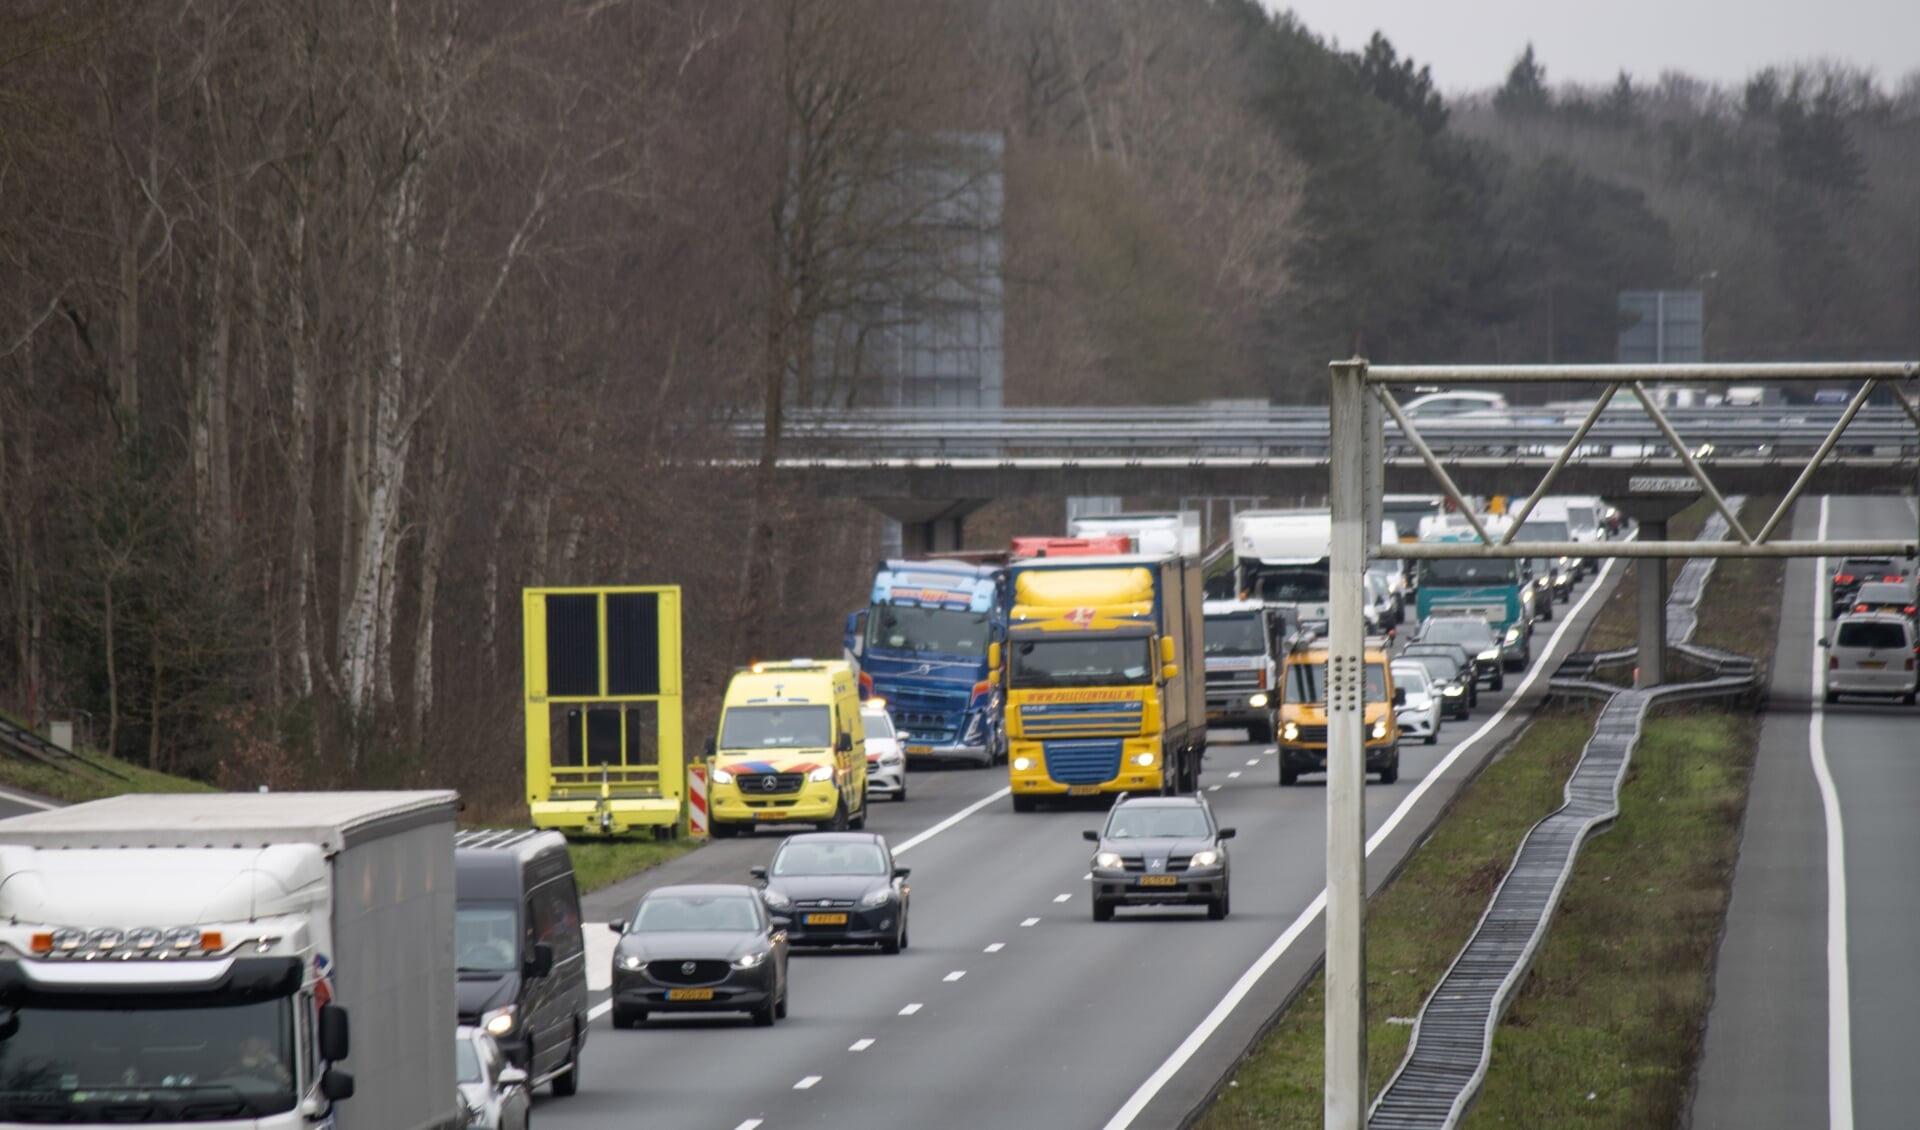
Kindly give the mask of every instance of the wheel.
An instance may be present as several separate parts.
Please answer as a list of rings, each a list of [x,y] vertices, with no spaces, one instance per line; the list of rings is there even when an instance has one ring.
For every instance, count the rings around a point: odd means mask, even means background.
[[[551,1081],[553,1095],[557,1097],[566,1097],[574,1095],[577,1091],[579,1082],[579,1057],[580,1043],[577,1029],[571,1040],[566,1070],[561,1074],[555,1075]]]
[[[1011,797],[1013,810],[1017,813],[1026,813],[1034,811],[1036,806],[1036,797],[1016,794]]]
[[[827,830],[839,832],[849,830],[849,815],[847,810],[844,795],[837,800],[835,812],[826,826]]]
[[[1229,897],[1224,892],[1219,898],[1207,904],[1207,916],[1209,920],[1224,920],[1229,914]]]
[[[1273,731],[1270,723],[1262,722],[1258,722],[1247,725],[1249,743],[1264,743],[1273,740]]]
[[[1470,685],[1468,693],[1468,706],[1469,710],[1477,708],[1477,680]],[[1462,716],[1464,718],[1467,716],[1464,712]]]
[[[1835,704],[1839,701],[1839,694],[1830,690],[1825,692],[1824,699],[1825,703],[1830,705]]]
[[[1540,618],[1548,622],[1553,622],[1554,616],[1551,597],[1545,604]]]
[[[732,823],[725,823],[717,821],[711,821],[709,827],[710,837],[714,839],[730,838],[739,834],[743,826]]]
[[[1280,783],[1281,787],[1289,787],[1294,786],[1297,782],[1298,776],[1297,772],[1283,767],[1280,771]]]
[[[1903,705],[1911,706],[1915,705],[1917,700],[1920,700],[1920,692],[1912,691],[1908,691],[1901,699]]]
[[[1096,898],[1092,903],[1092,919],[1096,922],[1106,922],[1112,920],[1114,912],[1113,904]]]
[[[775,1021],[777,1005],[772,1000],[750,1010],[753,1024],[758,1027],[772,1027]]]
[[[903,906],[900,936],[900,948],[904,951],[910,947],[910,914],[908,908]]]
[[[907,786],[903,777],[901,784],[894,794],[893,799],[896,803],[907,801]]]
[[[788,1015],[788,991],[783,977],[781,990],[776,1002],[774,1013],[776,1019],[786,1019]]]
[[[856,814],[848,819],[847,826],[853,829],[864,829],[867,820],[868,810],[868,794],[863,786],[860,805]]]
[[[1397,749],[1391,757],[1386,768],[1380,772],[1381,783],[1388,785],[1396,783],[1399,777],[1399,755]]]
[[[1496,692],[1504,690],[1504,670],[1497,672],[1491,684],[1491,689]]]
[[[882,952],[889,955],[898,954],[904,948],[901,940],[904,933],[904,913],[901,921],[897,926],[893,936],[882,941],[880,947]]]
[[[615,1029],[624,1030],[635,1028],[644,1020],[645,1015],[644,1011],[615,1007],[612,1011],[611,1019],[612,1025]]]
[[[1431,746],[1437,743],[1439,728],[1437,724],[1434,729],[1425,737],[1424,744]]]

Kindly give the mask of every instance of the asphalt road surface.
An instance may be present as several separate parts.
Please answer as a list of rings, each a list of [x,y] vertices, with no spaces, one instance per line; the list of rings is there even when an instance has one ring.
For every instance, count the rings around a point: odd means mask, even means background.
[[[1913,877],[1919,853],[1920,709],[1853,698],[1823,706],[1816,668],[1824,664],[1813,641],[1826,632],[1824,573],[1814,561],[1788,564],[1770,707],[1763,729],[1698,1079],[1692,1124],[1699,1130],[1843,1130],[1920,1125],[1908,1078],[1912,1019],[1920,1010],[1920,970],[1914,961],[1920,928],[1920,885]],[[1794,538],[1912,538],[1917,520],[1910,499],[1836,497],[1799,506]]]
[[[914,770],[908,802],[874,802],[869,828],[886,835],[912,873],[911,946],[897,957],[863,951],[799,952],[791,960],[791,1017],[770,1029],[755,1029],[746,1018],[665,1018],[637,1031],[613,1031],[599,1006],[577,1096],[537,1098],[537,1122],[545,1129],[645,1126],[678,1130],[749,1130],[983,1127],[1111,1128],[1176,1126],[1212,1090],[1276,1008],[1314,971],[1322,944],[1319,915],[1324,882],[1325,788],[1319,776],[1282,790],[1273,747],[1247,744],[1239,731],[1214,731],[1201,784],[1221,823],[1239,828],[1232,846],[1233,914],[1222,923],[1176,908],[1123,911],[1112,923],[1092,923],[1085,882],[1090,849],[1079,833],[1103,819],[1098,804],[1015,815],[1005,794],[1004,770]],[[1447,723],[1437,746],[1403,745],[1400,783],[1368,786],[1370,884],[1376,888],[1422,836],[1451,794],[1513,733],[1542,692],[1557,655],[1536,659],[1537,679],[1510,672],[1504,693],[1485,692],[1472,721]],[[603,999],[613,935],[600,923],[621,916],[652,885],[692,881],[749,881],[748,867],[769,860],[778,835],[770,830],[751,838],[717,842],[586,901],[597,1003]],[[1561,654],[1603,603],[1582,597],[1611,585],[1612,571],[1585,585],[1535,637],[1537,657],[1558,633]]]

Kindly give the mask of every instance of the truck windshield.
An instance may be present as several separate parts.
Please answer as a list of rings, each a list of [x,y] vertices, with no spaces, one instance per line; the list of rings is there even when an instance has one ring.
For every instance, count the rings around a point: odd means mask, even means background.
[[[1091,639],[1069,637],[1016,641],[1012,648],[1011,685],[1017,688],[1150,684],[1152,680],[1150,641],[1144,637],[1131,637]]]
[[[520,965],[518,916],[516,907],[510,903],[459,905],[456,911],[456,951],[457,967],[460,972],[500,973],[516,970]]]
[[[1323,602],[1329,599],[1329,575],[1325,569],[1289,569],[1259,572],[1252,580],[1249,596],[1255,599],[1276,602]]]
[[[12,1019],[0,1041],[0,1122],[183,1122],[243,1119],[290,1111],[296,1102],[291,998],[245,1003],[178,1004],[167,1007],[62,1007],[37,1004],[7,1009]]]
[[[1286,679],[1286,700],[1291,703],[1325,703],[1325,662],[1300,662],[1289,664]],[[1378,663],[1368,663],[1365,668],[1365,702],[1378,703],[1387,701],[1385,671]]]
[[[718,745],[727,750],[780,748],[824,748],[832,745],[830,709],[823,705],[801,705],[797,706],[739,706],[726,709]]]
[[[1266,644],[1260,618],[1250,614],[1206,617],[1204,623],[1204,647],[1206,655],[1233,656],[1255,656],[1266,654]]]
[[[1432,559],[1421,562],[1421,584],[1442,587],[1507,586],[1518,584],[1518,567],[1515,559]]]
[[[867,647],[943,655],[985,655],[989,638],[989,621],[986,613],[954,609],[915,607],[876,604],[871,607],[868,618]]]
[[[1568,521],[1531,519],[1520,527],[1513,540],[1517,542],[1564,542],[1572,540]]]

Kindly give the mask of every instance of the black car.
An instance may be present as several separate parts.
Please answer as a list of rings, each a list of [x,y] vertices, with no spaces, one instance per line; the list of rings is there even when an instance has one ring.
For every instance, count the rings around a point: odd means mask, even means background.
[[[1504,689],[1504,668],[1500,636],[1486,620],[1476,616],[1434,616],[1422,621],[1414,642],[1433,642],[1454,643],[1463,647],[1471,658],[1476,680],[1496,691]]]
[[[1834,567],[1830,577],[1832,613],[1835,617],[1848,611],[1860,586],[1870,582],[1904,582],[1913,579],[1907,562],[1897,558],[1882,556],[1857,556],[1842,558]]]
[[[630,921],[609,924],[621,936],[612,959],[612,1021],[615,1028],[633,1028],[657,1012],[748,1012],[757,1026],[770,1026],[788,1013],[788,939],[764,905],[759,890],[744,884],[688,884],[656,888],[641,898]]]
[[[777,850],[770,867],[752,867],[752,875],[766,883],[761,894],[771,912],[785,920],[793,945],[878,945],[885,953],[896,954],[909,945],[910,869],[896,866],[884,836],[863,832],[824,832],[791,835]]]
[[[1470,715],[1470,708],[1477,704],[1477,689],[1471,671],[1471,661],[1457,645],[1411,645],[1395,657],[1396,661],[1405,660],[1420,663],[1428,672],[1430,682],[1440,693],[1443,715],[1454,720],[1466,720]]]
[[[1223,919],[1229,914],[1230,863],[1224,841],[1234,837],[1235,829],[1218,827],[1206,801],[1201,796],[1121,797],[1110,811],[1104,829],[1084,831],[1085,838],[1098,844],[1091,866],[1092,919],[1097,922],[1111,921],[1116,907],[1124,905],[1203,905],[1210,919]]]

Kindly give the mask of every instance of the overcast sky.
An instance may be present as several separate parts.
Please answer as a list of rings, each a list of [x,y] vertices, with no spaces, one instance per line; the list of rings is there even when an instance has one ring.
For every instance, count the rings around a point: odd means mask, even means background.
[[[1530,41],[1551,83],[1609,84],[1621,70],[1649,82],[1670,68],[1722,85],[1737,85],[1762,67],[1826,57],[1874,69],[1887,91],[1920,66],[1920,0],[1443,0],[1264,0],[1274,10],[1292,9],[1307,28],[1347,50],[1360,49],[1376,30],[1383,32],[1401,55],[1430,66],[1437,86],[1446,94],[1497,86]]]

